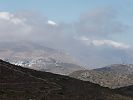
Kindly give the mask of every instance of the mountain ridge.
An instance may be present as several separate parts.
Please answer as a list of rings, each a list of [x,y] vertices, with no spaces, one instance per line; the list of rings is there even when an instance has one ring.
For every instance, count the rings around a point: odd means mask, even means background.
[[[81,67],[81,65],[77,63],[73,57],[67,53],[67,52],[51,48],[44,46],[40,44],[40,45],[32,43],[22,42],[23,43],[19,42],[21,43],[14,43],[16,44],[10,43],[0,43],[0,58],[1,58],[6,61],[16,65],[21,65],[19,66],[27,67],[32,69],[45,71],[52,72],[58,74],[68,75],[69,74],[74,71],[84,69],[86,68]],[[69,67],[70,66],[72,67]]]

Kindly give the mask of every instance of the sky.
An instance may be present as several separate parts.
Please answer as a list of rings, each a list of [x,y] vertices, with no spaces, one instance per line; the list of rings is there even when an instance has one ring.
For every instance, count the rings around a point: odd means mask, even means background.
[[[124,59],[126,63],[132,63],[133,57],[132,52],[133,54],[133,44],[132,40],[133,34],[133,19],[132,21],[133,15],[132,11],[133,9],[133,0],[20,0],[0,0],[0,42],[7,42],[27,41],[40,43],[49,47],[64,50],[68,52],[75,57],[78,61],[87,66],[92,67],[96,67],[103,66],[115,63],[122,63],[122,59]]]
[[[37,12],[41,13],[54,20],[61,21],[69,22],[74,21],[79,17],[81,13],[83,13],[87,11],[90,11],[96,8],[101,7],[111,7],[119,11],[121,17],[126,20],[127,19],[126,17],[130,18],[130,16],[133,16],[133,14],[131,12],[133,8],[132,6],[133,2],[132,0],[37,0],[39,1],[33,0],[0,0],[0,7],[1,11],[9,11],[13,12],[26,11],[30,11]]]

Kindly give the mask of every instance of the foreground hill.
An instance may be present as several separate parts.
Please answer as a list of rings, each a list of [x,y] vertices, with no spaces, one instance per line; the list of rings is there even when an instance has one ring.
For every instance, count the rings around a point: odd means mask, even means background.
[[[100,85],[105,87],[116,88],[126,86],[133,85],[133,65],[127,65],[119,64],[115,64],[110,66],[105,67],[92,70],[82,70],[76,71],[70,74],[71,78],[72,77],[86,81],[90,81],[94,83],[96,83]]]
[[[132,100],[133,98],[132,96],[130,96],[120,95],[119,92],[117,92],[108,88],[105,88],[95,84],[88,82],[86,82],[65,76],[54,74],[46,72],[37,71],[30,69],[25,68],[18,66],[13,65],[8,63],[1,60],[0,61],[0,100]]]
[[[132,96],[133,98],[133,85],[125,87],[123,87],[115,89],[113,89],[119,93],[119,94],[128,96]]]

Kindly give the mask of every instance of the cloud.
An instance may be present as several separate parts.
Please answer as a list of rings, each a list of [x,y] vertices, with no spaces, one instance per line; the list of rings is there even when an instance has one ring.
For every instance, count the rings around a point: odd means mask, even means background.
[[[129,49],[130,47],[130,46],[122,43],[111,40],[103,40],[91,39],[84,36],[80,37],[79,40],[80,40],[87,45],[91,46],[89,45],[98,46],[104,46],[111,47],[119,49]]]
[[[0,12],[0,20],[10,21],[11,22],[15,24],[18,24],[23,23],[24,19],[22,19],[15,17],[15,15],[8,12]]]
[[[49,20],[48,19],[48,24],[53,26],[57,26],[57,23],[53,22],[55,21]]]
[[[110,9],[103,8],[101,9],[96,9],[81,15],[80,19],[77,20],[77,22],[68,23],[60,22],[56,23],[56,21],[48,20],[50,19],[46,17],[38,14],[30,13],[20,13],[0,12],[0,42],[19,42],[24,41],[42,44],[45,46],[47,46],[58,49],[62,49],[67,51],[71,54],[76,57],[79,62],[93,66],[99,66],[116,62],[120,62],[120,55],[122,54],[131,58],[129,59],[133,58],[129,53],[127,53],[130,48],[131,51],[131,46],[127,44],[119,42],[116,42],[120,39],[114,39],[117,40],[117,41],[113,41],[111,35],[118,34],[122,34],[128,29],[127,26],[122,23],[122,22],[118,21],[116,12]]]
[[[0,19],[8,20],[12,19],[10,18],[14,16],[13,15],[7,12],[0,12]]]
[[[31,26],[26,23],[26,18],[22,17],[18,17],[18,16],[12,13],[6,12],[0,12],[0,42],[10,41],[9,42],[15,41],[19,41],[23,40],[23,41],[27,39],[28,38],[26,38],[29,33],[30,33],[32,29],[31,30]]]
[[[109,36],[110,35],[117,34],[121,34],[125,32],[128,28],[128,26],[124,24],[120,21],[119,20],[117,17],[117,12],[111,8],[97,8],[97,9],[87,12],[81,15],[80,20],[76,23],[75,24],[76,29],[78,34],[85,35],[91,37],[105,37],[105,38]]]

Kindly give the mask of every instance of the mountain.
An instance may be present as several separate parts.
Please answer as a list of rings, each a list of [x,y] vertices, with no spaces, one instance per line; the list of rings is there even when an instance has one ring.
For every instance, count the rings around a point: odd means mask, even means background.
[[[132,96],[121,95],[118,91],[109,89],[109,88],[102,87],[96,84],[89,82],[87,82],[61,75],[54,74],[47,72],[38,71],[31,69],[26,68],[10,64],[1,60],[0,61],[0,100],[132,100],[133,98]]]
[[[131,64],[115,64],[101,68],[93,69],[97,71],[107,72],[115,74],[124,74],[122,75],[126,74],[130,74],[133,73],[133,65]]]
[[[0,46],[0,58],[1,58],[6,61],[16,65],[20,65],[21,66],[26,67],[37,70],[52,72],[57,74],[68,75],[68,74],[73,72],[74,71],[84,69],[76,63],[76,62],[68,53],[54,49],[50,48],[40,45],[32,43],[22,42],[24,43],[19,42],[21,43],[1,43]]]
[[[69,76],[79,79],[86,81],[90,81],[91,82],[96,83],[102,86],[112,88],[116,88],[126,86],[132,85],[133,83],[133,65],[129,64],[130,65],[117,64],[115,64],[113,65],[101,68],[90,70],[82,70],[76,71],[70,74]]]

